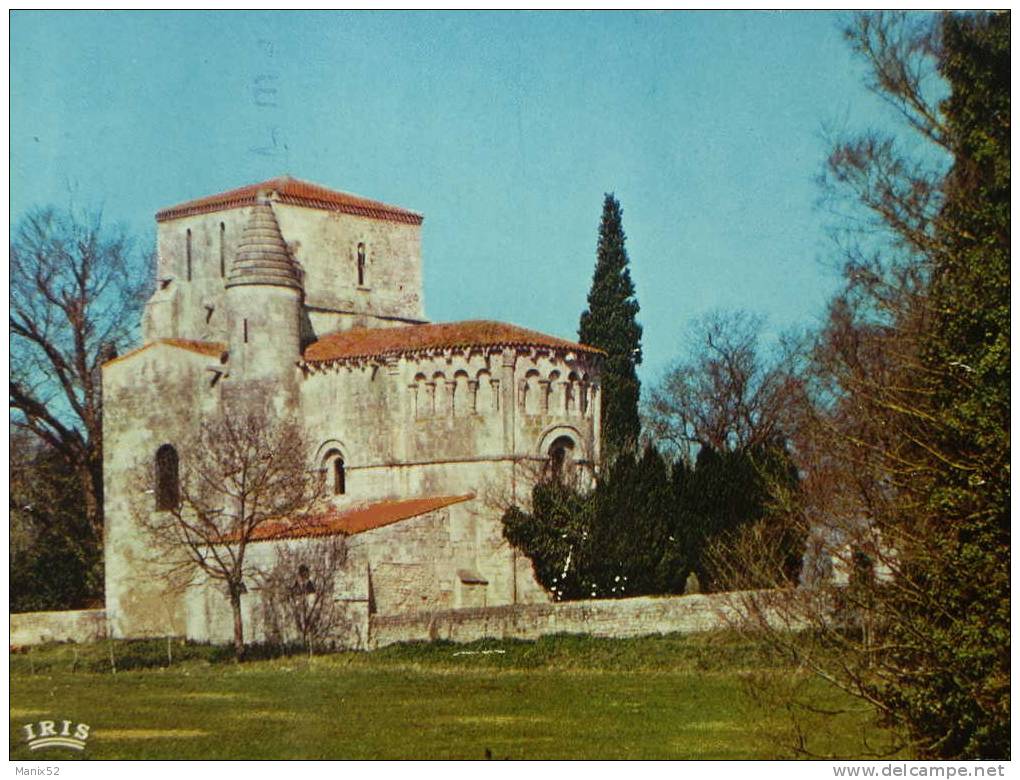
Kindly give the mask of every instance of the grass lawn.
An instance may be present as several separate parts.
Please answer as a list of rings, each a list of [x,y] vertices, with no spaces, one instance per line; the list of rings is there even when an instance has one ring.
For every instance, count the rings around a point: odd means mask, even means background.
[[[853,700],[771,657],[762,647],[725,633],[616,640],[574,636],[548,637],[535,642],[503,641],[401,645],[367,653],[284,657],[233,664],[218,647],[173,644],[174,662],[167,667],[166,642],[113,642],[119,672],[110,673],[110,644],[49,646],[11,655],[10,758],[15,759],[243,759],[480,759],[485,757],[519,759],[685,759],[790,758],[797,733],[806,734],[808,749],[819,754],[861,755],[882,745],[888,737],[871,725],[868,714]],[[29,751],[22,725],[46,719],[89,723],[92,730],[84,753],[60,747]],[[792,709],[752,694],[749,678],[762,675],[795,687],[813,706]]]

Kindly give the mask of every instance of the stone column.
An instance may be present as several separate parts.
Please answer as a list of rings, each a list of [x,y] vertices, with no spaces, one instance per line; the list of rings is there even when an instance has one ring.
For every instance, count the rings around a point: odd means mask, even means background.
[[[435,416],[436,412],[435,403],[435,397],[436,383],[432,381],[425,382],[427,400],[426,398],[425,410],[426,414],[423,416]]]
[[[414,419],[419,419],[423,417],[423,410],[425,399],[419,396],[419,384],[417,382],[407,385],[410,408],[413,412]]]
[[[499,412],[502,407],[500,391],[500,379],[489,379],[492,393],[492,403],[493,405],[491,409],[483,410],[485,413],[492,412]]]
[[[571,382],[568,380],[563,380],[559,382],[560,386],[560,396],[562,399],[562,407],[556,411],[566,416],[570,415],[572,411],[572,401]]]
[[[477,403],[479,380],[469,380],[467,384],[470,401],[467,407],[468,411],[472,414],[478,413]]]
[[[516,448],[515,421],[516,399],[516,384],[514,380],[515,366],[517,356],[514,350],[507,348],[502,352],[500,387],[502,391],[500,401],[502,411],[503,431],[503,449],[506,454],[513,454]]]
[[[391,444],[392,458],[399,462],[406,460],[406,446],[408,437],[403,434],[411,418],[410,399],[402,389],[401,364],[401,358],[394,356],[386,357],[385,368],[388,391],[388,410],[392,429]]]
[[[447,393],[446,408],[444,411],[445,416],[450,417],[454,417],[455,396],[457,388],[456,380],[445,380],[445,382]]]

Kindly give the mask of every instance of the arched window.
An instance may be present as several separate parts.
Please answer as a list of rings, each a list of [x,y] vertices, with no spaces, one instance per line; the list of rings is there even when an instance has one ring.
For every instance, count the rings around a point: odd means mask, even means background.
[[[366,256],[365,243],[359,243],[357,247],[357,283],[359,287],[365,285],[365,274]]]
[[[191,229],[187,229],[186,234],[186,277],[187,281],[192,281],[192,233]]]
[[[219,227],[220,227],[219,257],[220,263],[220,275],[222,279],[225,275],[225,223],[221,222]]]
[[[421,419],[430,416],[431,412],[431,400],[428,392],[427,379],[424,374],[418,373],[415,377],[414,383],[411,387],[414,397],[414,413],[415,419]]]
[[[494,408],[494,400],[491,376],[488,371],[482,370],[477,374],[477,385],[476,412],[480,414],[488,414],[492,412]]]
[[[339,450],[333,449],[326,453],[324,460],[324,464],[328,482],[328,486],[333,495],[344,495],[346,492],[346,472],[345,463],[342,454]]]
[[[580,413],[579,408],[580,404],[579,393],[580,381],[578,375],[574,372],[570,372],[565,389],[565,406],[567,415],[575,415]]]
[[[550,414],[562,414],[564,411],[564,384],[561,380],[561,375],[559,371],[552,371],[550,374],[546,394],[546,411]]]
[[[530,415],[540,414],[541,410],[541,403],[540,394],[542,387],[539,382],[540,378],[540,373],[533,369],[528,371],[525,377],[523,389],[523,398],[522,403],[525,414]]]
[[[158,511],[172,510],[178,506],[180,502],[179,475],[179,464],[177,452],[171,444],[164,444],[157,449],[155,457],[155,485],[156,507]]]
[[[451,409],[451,399],[445,376],[442,372],[435,372],[432,378],[432,389],[433,393],[432,406],[432,415],[439,417],[445,417],[450,415]]]
[[[459,370],[454,374],[453,397],[453,412],[456,417],[471,415],[474,411],[474,398],[468,375],[465,371]]]
[[[572,463],[573,452],[575,446],[573,440],[566,436],[561,436],[554,440],[549,449],[549,476],[556,481],[562,481],[569,476]]]

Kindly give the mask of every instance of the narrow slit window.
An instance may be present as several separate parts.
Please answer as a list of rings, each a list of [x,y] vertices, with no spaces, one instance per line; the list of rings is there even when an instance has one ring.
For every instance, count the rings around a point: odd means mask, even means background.
[[[357,282],[359,287],[365,285],[365,278],[366,252],[364,243],[359,243],[357,249]]]
[[[192,232],[189,228],[186,233],[186,277],[187,281],[192,281]]]
[[[333,490],[335,495],[343,495],[346,491],[346,480],[345,465],[342,458],[338,457],[333,461]]]
[[[248,327],[248,321],[245,317],[243,320],[243,342],[248,343],[249,336]]]
[[[221,278],[225,277],[225,223],[221,222],[219,227],[220,227],[219,255],[220,267],[220,274]]]
[[[157,449],[155,457],[155,487],[156,509],[160,511],[174,510],[180,503],[179,464],[177,452],[171,444],[164,444]]]
[[[339,450],[334,448],[325,453],[322,459],[322,472],[325,489],[334,495],[344,495],[346,491],[346,468],[343,455]]]

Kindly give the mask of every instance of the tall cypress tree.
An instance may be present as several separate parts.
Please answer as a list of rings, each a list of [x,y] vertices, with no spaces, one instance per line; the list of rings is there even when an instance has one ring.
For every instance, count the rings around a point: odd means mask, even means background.
[[[587,307],[580,317],[579,342],[604,350],[607,354],[602,375],[602,437],[605,453],[611,459],[620,453],[636,451],[640,428],[638,409],[640,385],[635,368],[642,360],[641,343],[642,327],[636,321],[639,306],[630,274],[622,224],[622,208],[611,192],[605,196],[597,249],[597,259]]]

